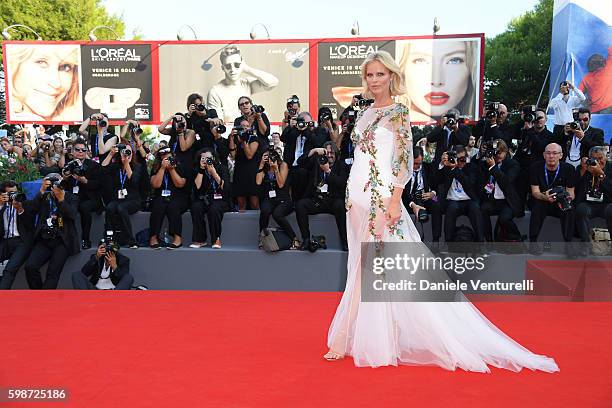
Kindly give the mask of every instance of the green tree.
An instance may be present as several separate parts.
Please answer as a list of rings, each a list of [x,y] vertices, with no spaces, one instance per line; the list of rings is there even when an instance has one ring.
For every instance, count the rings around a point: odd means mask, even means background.
[[[518,110],[524,104],[535,104],[547,73],[550,62],[550,51],[552,35],[553,0],[540,0],[534,9],[511,21],[506,31],[492,38],[486,39],[485,54],[485,98],[489,101],[500,101],[506,104],[509,110]],[[539,105],[546,106],[547,93],[545,91]]]

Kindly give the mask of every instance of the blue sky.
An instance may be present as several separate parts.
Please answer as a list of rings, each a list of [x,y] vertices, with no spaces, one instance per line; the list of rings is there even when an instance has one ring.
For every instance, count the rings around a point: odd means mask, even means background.
[[[238,0],[223,2],[185,0],[181,1],[155,0],[144,1],[112,0],[102,0],[109,12],[122,15],[127,26],[126,37],[131,38],[132,31],[137,28],[146,40],[176,40],[176,33],[183,24],[191,25],[195,29],[200,40],[235,39],[248,39],[252,26],[258,22],[267,25],[272,39],[289,38],[313,38],[350,37],[350,30],[355,20],[359,22],[361,36],[421,35],[432,33],[433,19],[437,16],[441,27],[439,34],[470,33],[484,32],[487,37],[492,37],[504,31],[510,20],[533,8],[538,0],[515,0],[499,2],[487,0],[460,1],[456,0],[420,1],[382,0],[324,1],[320,0],[298,1],[278,1]],[[258,38],[265,38],[265,30],[261,27],[256,27]],[[193,35],[189,29],[183,28],[185,39],[193,39]]]

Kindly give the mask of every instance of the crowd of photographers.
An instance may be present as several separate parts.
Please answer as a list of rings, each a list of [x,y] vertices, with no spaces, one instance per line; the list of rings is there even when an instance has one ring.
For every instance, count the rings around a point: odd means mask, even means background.
[[[39,194],[27,201],[14,182],[5,181],[0,187],[3,274],[0,287],[11,288],[17,272],[23,265],[30,288],[55,288],[67,257],[91,246],[92,213],[104,213],[106,236],[83,269],[72,276],[75,288],[130,288],[129,259],[118,253],[118,246],[139,247],[130,218],[136,211],[150,211],[148,247],[176,249],[184,245],[182,215],[189,210],[194,225],[190,248],[221,248],[222,220],[227,211],[259,210],[260,248],[271,217],[289,239],[291,249],[312,250],[324,244],[311,235],[308,219],[311,214],[329,213],[335,217],[342,249],[347,251],[345,190],[356,147],[350,137],[360,111],[373,102],[357,95],[335,123],[330,108],[322,107],[315,118],[303,109],[296,94],[288,98],[280,132],[273,132],[264,108],[245,95],[236,101],[241,114],[229,130],[213,109],[207,109],[198,93],[187,97],[187,113],[179,112],[164,120],[158,130],[170,140],[151,147],[142,141],[140,123],[129,119],[118,135],[111,133],[107,116],[95,113],[81,124],[78,137],[66,141],[48,136],[43,125],[37,126],[36,148],[30,152],[24,140],[28,135],[19,132],[1,141],[3,154],[35,161],[44,177]],[[603,217],[612,228],[612,186],[603,131],[590,126],[591,112],[578,106],[581,100],[569,82],[560,85],[560,96],[552,101],[556,125],[553,133],[545,128],[546,112],[533,106],[524,106],[517,124],[509,124],[507,106],[497,102],[487,104],[481,120],[471,129],[457,110],[450,110],[424,138],[414,141],[414,174],[404,191],[403,202],[419,223],[431,222],[433,249],[437,251],[444,232],[444,242],[520,242],[524,237],[514,221],[530,209],[529,251],[538,255],[543,249],[536,243],[546,216],[559,217],[564,240],[570,242],[576,234],[582,242],[589,242],[591,217]],[[468,216],[472,229],[455,226],[460,215]],[[295,231],[286,217],[295,211],[299,231]],[[161,234],[164,218],[168,219],[168,236]],[[39,269],[48,262],[44,281]],[[498,216],[496,226],[491,225],[492,215]],[[77,233],[77,217],[82,231]]]

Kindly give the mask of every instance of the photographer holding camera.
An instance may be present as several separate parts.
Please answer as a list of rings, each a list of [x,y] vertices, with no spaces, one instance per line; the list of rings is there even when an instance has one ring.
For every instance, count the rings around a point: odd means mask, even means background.
[[[337,143],[339,136],[337,124],[333,120],[332,113],[329,107],[320,107],[318,114],[318,126],[314,128],[311,141],[312,143],[312,148],[321,148],[326,142],[331,141]]]
[[[581,158],[587,157],[591,148],[595,146],[603,146],[604,142],[604,133],[602,129],[595,128],[590,126],[591,114],[589,109],[582,108],[573,111],[573,116],[574,120],[563,127],[563,149],[565,161],[576,168],[581,165]]]
[[[83,137],[87,138],[88,143],[91,148],[91,158],[98,163],[102,162],[112,147],[119,142],[119,138],[108,129],[109,125],[108,117],[102,113],[96,113],[85,119],[79,128],[79,132]],[[95,122],[96,128],[96,134],[89,134],[89,127],[92,122]]]
[[[559,94],[552,99],[550,101],[547,109],[552,108],[554,112],[554,125],[553,134],[560,137],[564,132],[565,125],[574,121],[572,111],[575,108],[579,108],[586,98],[582,91],[579,89],[574,87],[570,81],[565,80],[560,83],[559,90],[560,90]],[[570,95],[573,90],[574,95]]]
[[[121,128],[120,139],[120,143],[126,144],[130,145],[134,154],[134,159],[141,163],[147,162],[146,161],[148,153],[141,139],[141,135],[143,134],[143,130],[140,126],[140,123],[136,120],[130,120],[132,119],[126,121],[126,124]]]
[[[64,168],[62,173],[65,179],[62,182],[62,186],[65,190],[70,191],[78,198],[78,207],[81,223],[81,249],[87,249],[91,248],[90,235],[92,220],[91,212],[99,212],[102,208],[102,204],[100,191],[101,187],[101,180],[100,165],[87,157],[88,150],[84,139],[77,139],[73,145],[73,152],[74,160],[70,161]]]
[[[464,125],[458,122],[458,118],[460,114],[458,110],[453,108],[448,111],[445,115],[441,117],[439,123],[427,136],[427,141],[430,143],[436,143],[436,147],[434,160],[434,164],[438,165],[441,161],[443,153],[450,150],[457,145],[465,146],[468,145],[470,133],[468,128]]]
[[[188,113],[185,114],[188,128],[194,130],[196,137],[195,149],[198,150],[204,148],[213,146],[214,140],[212,128],[219,126],[225,127],[223,120],[219,118],[215,109],[208,109],[203,103],[203,97],[196,93],[188,95],[187,104]],[[225,131],[219,133],[225,133]]]
[[[291,195],[294,201],[296,202],[303,197],[307,186],[308,172],[306,166],[309,150],[314,146],[313,137],[314,122],[309,112],[301,112],[296,119],[290,121],[290,126],[286,128],[281,135],[281,140],[285,146],[283,153],[283,161],[289,166],[289,183],[291,187]]]
[[[577,169],[576,200],[575,220],[577,231],[582,242],[590,242],[589,238],[591,229],[590,223],[590,219],[599,217],[605,219],[607,225],[608,231],[612,231],[612,164],[607,162],[607,152],[603,146],[595,146],[590,149],[589,158],[583,158],[581,161],[581,166]],[[586,251],[587,247],[582,247],[582,255],[589,255]]]
[[[177,113],[163,122],[158,128],[159,133],[171,136],[168,144],[179,166],[185,169],[193,169],[194,144],[196,140],[194,130],[187,128],[187,120],[183,113],[177,112]]]
[[[538,245],[537,240],[546,216],[553,216],[560,219],[563,237],[566,242],[570,242],[573,234],[573,210],[572,202],[574,198],[575,170],[569,163],[561,162],[562,152],[561,146],[554,142],[546,146],[544,153],[544,162],[540,161],[533,163],[530,169],[529,179],[533,198],[532,203],[529,230],[530,252],[535,255],[542,254],[542,248]]]
[[[340,150],[339,160],[341,160],[349,166],[352,166],[354,159],[354,144],[351,137],[357,117],[357,111],[351,110],[345,111],[346,113],[341,116],[341,126],[340,133],[336,142],[336,144]]]
[[[222,231],[222,222],[224,213],[231,210],[231,196],[230,192],[231,186],[228,168],[221,162],[211,148],[205,148],[196,154],[198,166],[194,182],[191,205],[191,213],[193,228],[193,232],[191,248],[200,248],[206,245],[207,238],[206,236],[205,215],[208,220],[212,249],[222,248],[220,238]]]
[[[89,261],[84,265],[80,271],[75,271],[72,276],[73,289],[82,290],[130,290],[134,280],[129,271],[130,267],[130,259],[119,252],[119,245],[112,239],[112,235],[102,239],[95,254],[91,256]]]
[[[287,99],[286,110],[284,113],[284,116],[281,127],[281,131],[284,131],[287,127],[291,125],[291,120],[295,120],[301,111],[301,105],[299,99],[297,95],[293,95]]]
[[[121,224],[118,228],[126,234],[127,244],[130,248],[138,248],[132,228],[130,216],[135,213],[140,209],[141,201],[140,192],[141,180],[146,169],[143,165],[136,162],[131,146],[121,143],[112,147],[110,152],[102,163],[102,173],[111,193],[105,209],[105,226],[107,230],[115,230],[115,219],[118,215],[118,220]]]
[[[12,145],[9,139],[5,137],[4,137],[0,139],[0,144],[7,157],[20,158],[24,157],[23,156],[23,150],[19,147]]]
[[[334,215],[338,229],[342,250],[348,251],[346,222],[345,193],[349,171],[348,165],[337,159],[340,151],[332,141],[325,142],[324,147],[311,149],[308,155],[310,163],[309,181],[305,196],[297,202],[295,207],[296,217],[302,238],[301,250],[308,250],[310,241],[310,235],[308,215],[325,213]]]
[[[520,173],[520,166],[516,161],[509,157],[507,144],[501,139],[484,142],[486,146],[484,155],[481,161],[481,177],[479,183],[481,198],[481,206],[484,236],[487,242],[493,242],[492,226],[490,217],[498,214],[497,225],[502,236],[495,236],[497,242],[505,239],[520,240],[521,234],[513,220],[523,212],[522,203],[517,193],[515,186]]]
[[[508,111],[506,106],[499,102],[493,102],[486,105],[484,114],[477,123],[473,130],[473,134],[480,143],[493,140],[500,139],[504,140],[508,146],[511,145],[512,136],[508,118]]]
[[[173,241],[167,248],[172,249],[180,248],[182,244],[182,215],[189,207],[189,197],[190,191],[186,186],[190,173],[185,167],[177,166],[177,160],[169,147],[159,150],[152,168],[151,185],[153,189],[153,200],[151,205],[150,226],[150,238],[149,243],[151,248],[156,249],[161,248],[159,236],[164,219],[167,215],[169,225],[168,233],[173,236]]]
[[[439,243],[442,232],[442,209],[435,190],[436,186],[431,183],[435,179],[432,164],[423,162],[424,156],[424,149],[420,146],[413,146],[413,153],[414,160],[413,165],[413,176],[404,188],[402,195],[402,202],[407,209],[411,209],[417,220],[423,223],[428,221],[430,214],[432,219],[432,239],[434,243]]]
[[[263,106],[259,105],[254,105],[250,97],[246,96],[241,96],[238,101],[238,105],[241,115],[234,120],[234,126],[239,126],[241,122],[246,121],[248,122],[249,126],[259,138],[262,145],[262,149],[268,149],[268,137],[270,133],[270,123]]]
[[[220,125],[212,127],[213,143],[211,147],[218,159],[220,163],[227,167],[228,165],[228,158],[230,155],[229,139],[224,138],[222,135],[226,130],[225,125]],[[196,164],[197,162],[197,156],[196,158]]]
[[[250,126],[248,120],[243,120],[239,125],[233,128],[229,138],[229,147],[230,153],[235,161],[232,190],[237,202],[240,212],[245,212],[248,198],[250,207],[254,210],[259,209],[260,204],[258,195],[259,191],[255,181],[258,163],[261,156],[262,146],[261,138],[258,137]]]
[[[16,275],[30,253],[34,228],[34,217],[30,210],[24,206],[26,199],[24,194],[18,193],[17,184],[13,181],[6,181],[0,184],[0,233],[2,234],[0,238],[0,258],[3,262],[7,261],[3,271],[3,275],[0,279],[0,289],[11,289]]]
[[[33,238],[33,248],[25,264],[26,277],[30,289],[56,289],[64,264],[69,256],[77,254],[80,250],[75,223],[78,212],[78,204],[77,199],[71,192],[63,190],[60,184],[62,176],[52,172],[43,179],[40,191],[32,200],[27,202],[37,217]],[[40,269],[48,260],[48,265],[45,280],[42,280]]]
[[[454,149],[443,153],[432,185],[443,185],[440,196],[445,198],[443,208],[445,213],[444,228],[445,242],[454,242],[455,236],[456,220],[461,215],[467,215],[474,231],[476,242],[484,242],[481,213],[478,192],[478,164],[471,162],[467,163],[467,153],[465,147],[457,144]]]
[[[279,153],[276,150],[270,149],[263,153],[259,165],[259,169],[256,176],[256,184],[262,188],[262,199],[260,211],[259,224],[260,234],[269,224],[270,217],[271,215],[278,225],[291,237],[293,237],[293,244],[291,249],[299,249],[300,242],[286,217],[293,211],[293,204],[289,192],[289,186],[287,182],[289,171],[287,163],[283,161]]]

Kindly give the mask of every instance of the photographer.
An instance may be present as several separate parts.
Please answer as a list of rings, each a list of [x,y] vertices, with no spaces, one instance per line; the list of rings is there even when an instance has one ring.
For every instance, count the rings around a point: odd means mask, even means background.
[[[310,235],[308,215],[325,213],[334,215],[338,229],[342,250],[348,251],[346,223],[345,194],[349,170],[348,166],[343,162],[337,159],[339,151],[335,144],[330,141],[325,143],[324,147],[311,149],[309,153],[310,163],[309,181],[305,196],[297,202],[295,208],[297,220],[302,238],[301,250],[309,249]]]
[[[312,141],[314,124],[312,118],[308,112],[301,112],[295,120],[291,118],[290,126],[286,128],[281,135],[281,140],[285,146],[283,153],[283,161],[289,166],[289,183],[291,186],[291,196],[296,202],[303,197],[306,189],[308,175],[308,171],[305,167],[309,151],[314,145]]]
[[[493,242],[492,226],[490,216],[498,215],[497,223],[499,231],[503,231],[504,237],[513,237],[520,239],[521,234],[512,218],[520,215],[523,211],[515,186],[520,173],[519,163],[508,156],[508,147],[503,140],[499,139],[485,143],[485,153],[481,163],[479,189],[481,196],[481,208],[483,219],[484,236],[487,242]],[[500,242],[502,237],[496,236],[496,240]]]
[[[279,153],[274,150],[267,150],[262,155],[259,165],[259,169],[256,176],[256,184],[262,187],[262,200],[260,212],[259,224],[260,234],[269,224],[269,220],[271,215],[279,226],[291,237],[293,237],[293,244],[291,249],[299,249],[300,243],[286,216],[290,214],[293,210],[293,205],[289,192],[289,187],[287,181],[289,170],[286,162],[282,161]]]
[[[99,163],[104,160],[111,147],[118,143],[119,138],[108,129],[109,125],[108,117],[102,113],[96,113],[85,119],[79,128],[79,133],[83,136],[87,138],[88,143],[91,148],[91,158],[95,161]],[[94,134],[89,134],[89,127],[92,121],[95,121],[96,133]]]
[[[189,207],[189,190],[186,186],[189,174],[185,167],[177,166],[177,160],[169,148],[159,150],[152,168],[151,185],[153,189],[153,200],[151,205],[150,226],[150,247],[154,249],[160,248],[160,233],[164,217],[168,217],[168,233],[173,236],[173,242],[167,247],[171,249],[180,248],[182,244],[182,215]]]
[[[467,163],[467,153],[465,147],[457,144],[454,149],[443,153],[435,176],[434,185],[444,184],[440,196],[445,198],[443,206],[445,213],[444,228],[445,242],[451,242],[455,239],[454,234],[456,226],[456,219],[461,215],[467,215],[474,231],[476,241],[482,243],[484,239],[479,198],[477,191],[478,175],[478,165],[472,162]]]
[[[493,140],[500,139],[504,140],[508,146],[511,145],[512,134],[508,119],[508,112],[507,108],[504,104],[497,102],[494,102],[487,104],[484,115],[480,119],[473,130],[473,134],[480,143]]]
[[[253,130],[251,129],[247,120],[243,120],[239,125],[233,128],[229,138],[229,146],[230,154],[235,160],[232,190],[237,202],[240,211],[245,212],[248,198],[251,209],[259,209],[259,205],[258,188],[255,181],[258,163],[260,157],[261,143],[260,138],[256,136]]]
[[[559,87],[560,93],[552,99],[550,101],[547,109],[552,108],[554,112],[554,124],[553,134],[560,137],[564,132],[565,125],[574,121],[572,111],[575,108],[579,108],[586,98],[580,89],[574,87],[570,81],[565,80],[561,82]],[[571,95],[572,90],[575,94]]]
[[[194,182],[191,207],[191,213],[193,228],[193,232],[191,248],[200,248],[206,245],[206,237],[205,214],[208,219],[208,225],[213,249],[221,248],[220,235],[221,237],[223,214],[231,210],[231,201],[229,171],[226,166],[222,164],[211,149],[207,148],[198,152],[196,156],[198,167]]]
[[[327,107],[320,107],[318,115],[318,126],[313,129],[312,137],[310,141],[312,146],[311,148],[321,148],[326,142],[331,141],[336,142],[339,137],[337,124],[333,120],[331,110]]]
[[[591,114],[590,110],[581,107],[575,114],[574,121],[566,124],[563,129],[563,149],[565,161],[576,168],[581,164],[581,158],[587,157],[591,148],[595,146],[603,146],[604,142],[604,134],[603,130],[596,128],[590,126]]]
[[[283,131],[289,126],[292,119],[295,120],[301,111],[301,105],[299,99],[297,95],[293,95],[287,99],[286,110],[284,113],[284,116],[281,127],[281,131]]]
[[[181,113],[179,112],[174,115],[163,122],[158,128],[159,133],[171,136],[168,145],[176,159],[178,165],[184,169],[193,169],[194,144],[196,140],[194,131],[187,128],[187,122],[186,117]]]
[[[116,242],[107,238],[101,240],[96,253],[92,255],[89,261],[84,265],[80,271],[75,271],[72,276],[73,289],[82,290],[130,290],[134,280],[129,271],[130,265],[130,259],[119,252],[119,247]]]
[[[226,130],[225,125],[219,125],[212,128],[213,141],[212,148],[219,160],[224,166],[228,167],[228,158],[230,154],[229,140],[223,137],[222,135]],[[196,158],[196,165],[197,163],[197,156]]]
[[[50,173],[43,181],[39,192],[32,201],[26,202],[38,216],[33,237],[33,248],[25,264],[26,276],[30,289],[56,289],[64,265],[68,257],[79,252],[79,245],[75,222],[78,212],[77,198],[69,192],[62,189],[60,183],[61,178],[59,174]],[[45,280],[42,280],[40,268],[48,262]]]
[[[413,151],[414,162],[413,163],[413,176],[404,188],[402,195],[402,202],[407,209],[411,209],[418,221],[426,222],[425,215],[431,215],[432,221],[432,238],[433,242],[438,243],[442,232],[442,209],[435,190],[436,186],[431,183],[435,180],[432,164],[423,162],[423,156],[424,152],[422,146],[414,146]]]
[[[34,215],[23,205],[26,199],[24,194],[18,193],[17,188],[17,183],[10,181],[6,181],[0,184],[0,229],[0,259],[4,261],[8,260],[4,268],[3,275],[0,279],[0,289],[11,289],[16,275],[30,253],[34,228]]]
[[[575,222],[578,233],[582,242],[590,242],[589,238],[591,229],[590,223],[590,219],[599,217],[605,219],[607,225],[608,231],[612,231],[612,164],[607,163],[607,154],[604,147],[600,146],[595,146],[590,149],[589,158],[582,158],[581,165],[577,170],[576,201]],[[588,255],[586,245],[582,249],[582,255]]]
[[[207,109],[203,102],[203,97],[196,93],[188,95],[187,102],[187,106],[188,112],[185,116],[187,120],[187,128],[195,131],[196,137],[196,145],[194,148],[197,150],[207,147],[212,147],[214,142],[212,128],[217,126],[224,125],[223,120],[219,118],[215,109]]]
[[[468,144],[470,134],[468,128],[458,122],[459,112],[457,109],[450,109],[445,115],[441,117],[439,123],[427,136],[427,141],[430,143],[436,143],[436,147],[434,160],[434,164],[437,165],[441,162],[441,158],[444,152],[450,150],[456,145],[466,146]]]
[[[23,156],[23,150],[19,147],[11,145],[11,143],[8,138],[4,137],[0,139],[0,144],[3,150],[6,154],[9,157],[18,158],[22,158]]]
[[[336,143],[340,150],[340,154],[339,159],[351,167],[354,160],[354,153],[355,147],[351,137],[356,121],[356,111],[352,110],[346,111],[348,113],[341,115],[341,132]]]
[[[252,128],[254,132],[258,137],[262,146],[262,151],[268,148],[268,137],[270,133],[270,123],[263,106],[259,105],[254,105],[250,97],[246,96],[241,96],[238,101],[238,105],[241,115],[234,120],[234,126],[238,126],[245,120],[249,123],[248,127]]]
[[[62,186],[65,190],[70,191],[78,198],[78,207],[81,223],[81,249],[87,249],[91,248],[90,235],[92,220],[91,212],[99,212],[102,208],[102,204],[100,191],[101,185],[101,180],[100,165],[87,157],[87,149],[85,139],[77,139],[73,145],[73,149],[74,160],[68,163],[64,168],[62,173],[65,179],[62,182]]]
[[[136,162],[131,146],[123,144],[117,144],[111,148],[110,152],[102,163],[102,173],[108,185],[110,193],[110,197],[106,204],[105,213],[105,228],[108,230],[114,230],[115,224],[114,220],[118,217],[121,224],[120,228],[127,236],[127,245],[131,248],[138,248],[133,231],[130,216],[135,213],[140,209],[141,201],[140,192],[141,180],[146,169],[143,165]]]
[[[149,152],[148,152],[143,143],[141,139],[143,132],[139,122],[135,120],[127,120],[125,125],[121,128],[120,137],[120,143],[126,144],[130,145],[134,154],[134,159],[140,163],[145,163]]]
[[[573,233],[572,229],[573,217],[572,201],[574,198],[575,170],[570,164],[561,162],[562,151],[561,146],[555,143],[547,144],[544,154],[544,162],[536,162],[531,165],[529,177],[532,196],[533,196],[529,229],[530,251],[534,255],[542,254],[542,249],[536,242],[545,218],[550,215],[560,219],[563,237],[566,242],[571,241]]]

